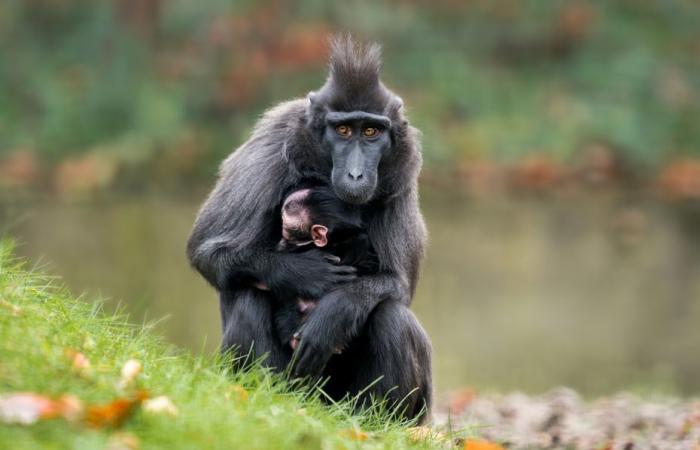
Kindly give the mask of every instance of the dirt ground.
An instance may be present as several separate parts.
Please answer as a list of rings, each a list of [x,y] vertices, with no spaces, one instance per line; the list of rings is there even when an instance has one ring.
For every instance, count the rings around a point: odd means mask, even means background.
[[[445,406],[435,412],[435,423],[440,424],[450,423],[453,429],[468,427],[474,430],[481,438],[498,443],[509,449],[682,450],[700,450],[700,400],[658,399],[651,400],[624,393],[592,401],[585,401],[573,390],[566,388],[558,388],[542,395],[530,396],[520,393],[513,393],[505,395],[480,395],[469,389],[453,393]]]

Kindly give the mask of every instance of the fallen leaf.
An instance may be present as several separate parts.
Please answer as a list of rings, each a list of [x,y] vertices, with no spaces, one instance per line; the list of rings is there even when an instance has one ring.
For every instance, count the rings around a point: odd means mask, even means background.
[[[360,441],[364,441],[368,439],[368,434],[357,428],[352,428],[348,429],[342,430],[339,433],[340,436],[351,440]]]
[[[144,400],[148,398],[148,394],[144,391],[138,391],[134,397],[130,398],[119,398],[105,405],[96,405],[88,407],[86,417],[86,421],[88,425],[95,428],[114,427],[118,427],[135,411],[137,407],[141,405]]]
[[[71,349],[66,349],[65,352],[66,356],[71,360],[71,366],[74,372],[84,376],[89,375],[91,371],[91,366],[90,362],[86,356],[82,353],[78,351]]]
[[[464,450],[506,450],[500,445],[489,441],[481,440],[465,440],[464,445]]]
[[[226,400],[230,400],[235,395],[236,400],[240,402],[244,402],[248,400],[249,394],[247,390],[240,385],[233,385],[226,390],[224,396]]]
[[[144,401],[143,406],[144,411],[157,414],[164,414],[169,415],[173,417],[177,416],[179,412],[177,407],[173,403],[167,396],[160,396],[152,399],[148,399]]]
[[[82,404],[78,398],[68,395],[62,396],[58,400],[54,400],[46,396],[33,393],[16,393],[3,396],[0,396],[0,422],[10,424],[30,425],[40,420],[62,417],[72,421],[78,419],[82,414]]]
[[[447,439],[444,433],[440,432],[434,430],[429,427],[423,426],[416,426],[407,429],[407,433],[412,441],[422,441],[428,439],[435,439],[440,441],[444,441]]]
[[[71,395],[62,395],[54,404],[57,414],[66,420],[73,422],[82,418],[83,416],[84,409],[82,401],[78,397]]]
[[[9,302],[3,299],[0,299],[0,306],[7,309],[11,315],[15,317],[20,315],[22,311],[20,307]]]
[[[52,400],[43,396],[31,393],[18,393],[0,397],[0,419],[3,423],[27,425],[32,424],[43,418],[48,418],[52,416],[54,409]]]
[[[471,388],[466,388],[451,394],[449,400],[449,405],[448,407],[451,414],[457,414],[461,413],[473,402],[477,395],[475,390]]]
[[[140,362],[134,359],[131,359],[126,362],[122,368],[121,373],[121,380],[123,384],[127,385],[134,381],[141,371],[142,370],[142,366]]]
[[[140,441],[134,434],[125,432],[119,432],[111,436],[107,443],[106,450],[136,450],[140,448]]]

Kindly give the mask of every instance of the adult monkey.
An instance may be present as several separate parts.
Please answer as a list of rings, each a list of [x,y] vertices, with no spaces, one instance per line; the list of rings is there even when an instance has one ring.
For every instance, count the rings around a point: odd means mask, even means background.
[[[348,37],[333,40],[328,78],[320,90],[310,93],[307,98],[283,103],[265,113],[248,140],[222,163],[218,182],[201,209],[188,242],[188,257],[195,268],[219,291],[223,331],[222,349],[235,348],[265,357],[265,364],[282,371],[293,359],[295,376],[329,376],[324,389],[333,399],[362,392],[362,405],[371,395],[400,405],[406,418],[418,417],[431,406],[430,344],[426,334],[408,308],[414,294],[426,233],[418,205],[417,180],[422,160],[417,130],[409,125],[402,112],[402,100],[382,85],[379,76],[381,61],[378,45],[358,46]],[[369,237],[379,259],[379,274],[355,278],[353,268],[337,265],[331,256],[315,250],[301,253],[274,252],[281,235],[280,206],[286,194],[308,182],[331,184],[338,198],[360,207],[366,220]],[[280,342],[274,331],[275,291],[320,300],[301,332],[301,341],[292,356],[287,343]],[[254,289],[255,283],[265,283],[270,291]],[[338,348],[344,349],[340,355],[333,355]]]

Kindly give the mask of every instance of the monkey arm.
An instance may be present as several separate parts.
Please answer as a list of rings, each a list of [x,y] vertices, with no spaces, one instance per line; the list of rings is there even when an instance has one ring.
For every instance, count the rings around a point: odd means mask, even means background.
[[[217,290],[223,290],[232,286],[249,285],[260,283],[278,294],[311,298],[320,298],[339,283],[354,279],[356,270],[352,267],[335,265],[337,258],[317,250],[300,253],[276,252],[272,246],[265,245],[274,229],[270,224],[275,222],[268,217],[275,217],[276,210],[269,212],[267,217],[260,212],[247,207],[241,207],[243,221],[240,216],[231,215],[228,221],[217,222],[224,209],[216,205],[228,205],[247,204],[234,196],[223,201],[218,196],[218,189],[214,193],[203,207],[188,244],[188,254],[193,265]]]
[[[259,275],[270,270],[274,257],[272,249],[266,250],[266,244],[274,226],[275,210],[284,187],[278,182],[273,184],[269,179],[282,180],[286,178],[283,157],[275,155],[269,138],[254,135],[222,163],[219,178],[215,187],[200,210],[188,242],[187,251],[191,263],[213,286],[220,290],[241,281],[264,281]]]
[[[354,278],[354,268],[334,265],[322,252],[307,252],[296,254],[274,251],[274,244],[279,241],[280,226],[279,209],[284,190],[298,181],[299,174],[292,170],[284,152],[289,138],[294,132],[293,125],[304,110],[304,100],[283,104],[268,112],[258,124],[251,138],[223,162],[217,184],[200,210],[188,242],[187,251],[191,264],[216,288],[221,291],[232,286],[262,282],[273,291],[309,298],[320,298],[338,283]]]

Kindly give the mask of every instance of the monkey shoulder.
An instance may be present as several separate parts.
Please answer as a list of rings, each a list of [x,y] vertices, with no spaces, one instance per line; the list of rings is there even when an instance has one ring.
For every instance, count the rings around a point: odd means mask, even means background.
[[[236,149],[222,162],[219,172],[219,177],[230,182],[239,182],[247,184],[251,178],[258,178],[262,176],[269,180],[284,180],[288,174],[288,163],[286,150],[303,130],[307,103],[306,99],[298,99],[285,102],[267,110],[257,122],[249,139]]]
[[[299,128],[304,122],[308,105],[308,100],[304,98],[299,98],[292,100],[283,102],[265,111],[254,127],[253,136],[260,134],[267,135],[271,132],[280,132],[285,135],[292,133],[297,133]]]

